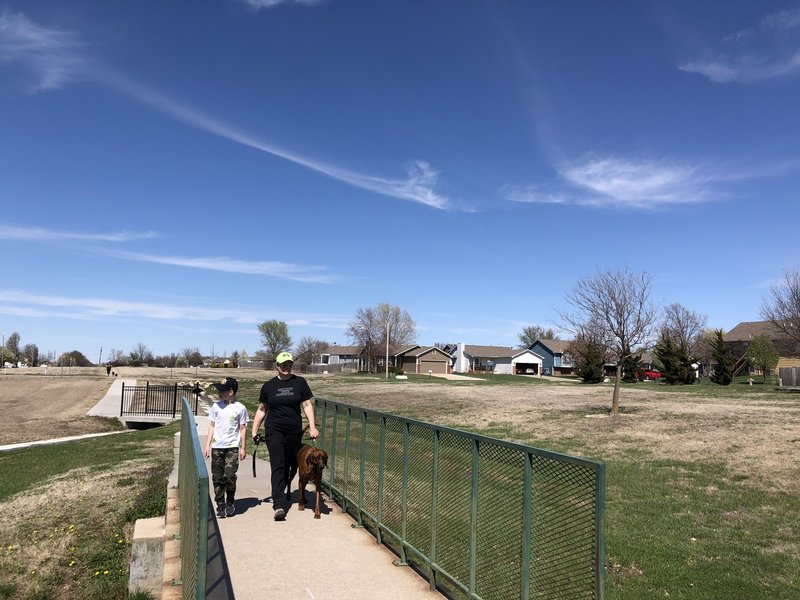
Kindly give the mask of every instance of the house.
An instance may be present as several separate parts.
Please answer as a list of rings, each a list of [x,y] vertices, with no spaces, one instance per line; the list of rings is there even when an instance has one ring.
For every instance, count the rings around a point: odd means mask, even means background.
[[[751,339],[765,333],[772,339],[774,346],[780,358],[776,368],[800,366],[800,343],[788,336],[769,321],[758,321],[754,322],[741,322],[723,336],[724,343],[730,350],[736,366],[747,365],[746,357]],[[742,368],[734,368],[735,373],[742,372]]]
[[[434,347],[424,347],[416,345],[402,348],[394,354],[395,366],[401,369],[406,373],[426,374],[430,372],[437,374],[446,374],[451,372],[451,357],[441,349]]]
[[[539,356],[529,349],[525,348],[517,351],[512,357],[511,364],[513,374],[528,375],[542,375],[543,367],[543,357]]]
[[[314,356],[312,372],[318,372],[321,370],[329,370],[332,372],[347,372],[358,371],[361,367],[363,346],[341,346],[334,344],[329,346],[318,355]]]
[[[511,358],[520,350],[505,346],[476,346],[460,342],[452,355],[453,361],[453,371],[457,373],[484,373],[490,371],[497,373],[511,373]]]
[[[568,349],[572,341],[548,339],[539,339],[528,348],[536,355],[542,357],[542,364],[541,366],[543,375],[572,375],[576,366],[572,356]]]

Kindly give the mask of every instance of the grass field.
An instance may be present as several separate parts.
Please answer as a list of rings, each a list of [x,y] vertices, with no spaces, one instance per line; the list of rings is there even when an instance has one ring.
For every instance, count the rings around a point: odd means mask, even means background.
[[[606,597],[613,600],[659,598],[796,600],[800,575],[800,394],[777,393],[771,386],[738,381],[725,388],[709,384],[672,388],[653,382],[624,386],[621,397],[622,415],[608,416],[612,388],[525,378],[478,378],[474,381],[447,381],[420,375],[403,382],[362,375],[308,377],[317,396],[606,462]],[[141,474],[150,472],[170,456],[171,432],[160,430],[126,434],[65,446],[0,456],[0,598],[72,598],[80,585],[84,598],[121,597],[99,595],[108,583],[95,556],[109,556],[108,544],[130,529],[130,523],[120,518],[143,491]],[[266,372],[235,372],[241,384],[239,397],[253,413]],[[79,571],[70,566],[69,546],[51,540],[78,537],[68,526],[85,529],[79,545],[93,550],[81,558]],[[55,590],[53,581],[76,583],[60,595],[47,595],[36,590]],[[152,382],[180,380],[160,371],[141,375]],[[47,546],[50,559],[41,563],[38,552]],[[0,423],[0,444],[11,425]],[[217,372],[199,378],[213,380]],[[54,403],[47,403],[51,420]],[[46,570],[57,564],[56,574]]]

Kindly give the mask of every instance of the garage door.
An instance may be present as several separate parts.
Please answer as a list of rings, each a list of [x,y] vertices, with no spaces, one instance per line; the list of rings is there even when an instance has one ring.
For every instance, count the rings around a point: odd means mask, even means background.
[[[420,362],[420,373],[427,374],[429,370],[433,373],[442,374],[447,374],[447,361],[426,361],[424,360]]]

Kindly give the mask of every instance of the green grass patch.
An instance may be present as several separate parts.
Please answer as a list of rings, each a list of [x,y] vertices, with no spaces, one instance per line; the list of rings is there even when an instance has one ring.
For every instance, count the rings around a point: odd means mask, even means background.
[[[178,425],[55,445],[39,446],[0,454],[0,509],[13,516],[0,524],[0,600],[26,600],[79,597],[89,600],[127,598],[131,538],[135,520],[165,514],[167,477],[172,468],[172,441]],[[149,595],[139,592],[129,598],[146,599]]]

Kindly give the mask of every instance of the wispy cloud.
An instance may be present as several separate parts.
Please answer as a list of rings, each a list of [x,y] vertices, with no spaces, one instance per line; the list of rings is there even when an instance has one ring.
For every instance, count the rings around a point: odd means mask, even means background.
[[[50,315],[40,311],[41,316],[55,316],[84,319],[90,317],[135,317],[155,319],[218,320],[226,319],[241,322],[257,322],[258,318],[256,314],[209,308],[202,308],[179,305],[125,301],[110,299],[87,297],[72,298],[59,296],[45,296],[16,291],[0,291],[0,301],[5,302],[22,304],[30,306],[58,308],[59,312]]]
[[[680,165],[658,162],[638,161],[614,158],[589,158],[589,159],[566,165],[561,170],[561,175],[571,184],[592,193],[590,197],[582,199],[579,203],[594,205],[616,204],[642,208],[657,205],[685,204],[709,200],[709,193],[703,187],[704,181],[695,168]]]
[[[271,8],[283,4],[294,4],[314,6],[315,5],[323,4],[326,0],[240,0],[249,6],[258,10]]]
[[[0,239],[9,240],[36,241],[81,241],[126,242],[159,237],[156,232],[140,232],[136,233],[124,232],[96,233],[71,232],[54,230],[43,228],[31,228],[0,225]]]
[[[145,105],[188,125],[228,140],[289,161],[352,186],[396,198],[415,202],[439,209],[450,208],[450,200],[434,191],[439,173],[424,161],[413,161],[406,169],[407,177],[395,179],[366,175],[338,167],[295,153],[240,130],[213,117],[176,101],[156,91],[110,72],[104,72],[102,77],[105,82]]]
[[[0,63],[20,63],[30,68],[37,75],[31,91],[38,91],[56,89],[69,82],[84,78],[87,72],[89,60],[82,53],[83,45],[75,33],[42,27],[31,21],[24,14],[14,14],[5,9],[0,15]]]
[[[20,63],[33,71],[36,78],[35,90],[54,89],[76,80],[91,80],[105,84],[149,107],[176,120],[206,132],[297,164],[348,185],[390,197],[422,204],[437,209],[453,208],[449,199],[434,190],[440,173],[423,160],[414,160],[407,166],[405,177],[384,177],[368,175],[339,167],[292,152],[232,126],[148,87],[132,81],[90,59],[76,34],[42,27],[32,22],[25,15],[4,13],[0,17],[0,63]]]
[[[513,185],[509,184],[502,187],[500,191],[501,195],[511,201],[521,203],[554,204],[567,204],[572,203],[570,197],[560,192],[548,191],[545,186],[532,184],[522,185]]]
[[[564,163],[557,168],[562,182],[536,185],[506,186],[499,191],[506,199],[516,202],[550,204],[570,204],[601,207],[624,207],[644,209],[708,201],[715,196],[707,186],[711,178],[701,173],[698,168],[666,162],[635,160],[613,157],[590,157]]]
[[[800,74],[800,8],[768,14],[757,26],[740,31],[725,37],[716,49],[709,51],[703,57],[680,64],[678,68],[683,71],[701,74],[718,83],[728,83],[735,82],[748,83]]]
[[[177,266],[197,269],[235,273],[259,275],[268,275],[289,280],[313,283],[332,283],[338,280],[338,277],[326,272],[325,267],[297,265],[290,263],[271,261],[248,261],[223,257],[198,257],[194,258],[156,255],[132,252],[118,251],[106,252],[115,257],[127,260]]]
[[[147,319],[175,321],[228,321],[240,324],[248,324],[260,323],[265,319],[263,312],[268,312],[271,317],[281,319],[292,325],[303,324],[342,329],[346,320],[342,316],[323,314],[288,313],[269,309],[235,310],[210,307],[195,307],[185,304],[175,305],[160,303],[137,302],[105,298],[52,296],[33,294],[16,290],[0,290],[0,314],[6,314],[39,318],[60,318],[78,320],[99,320],[112,318],[125,319]]]

